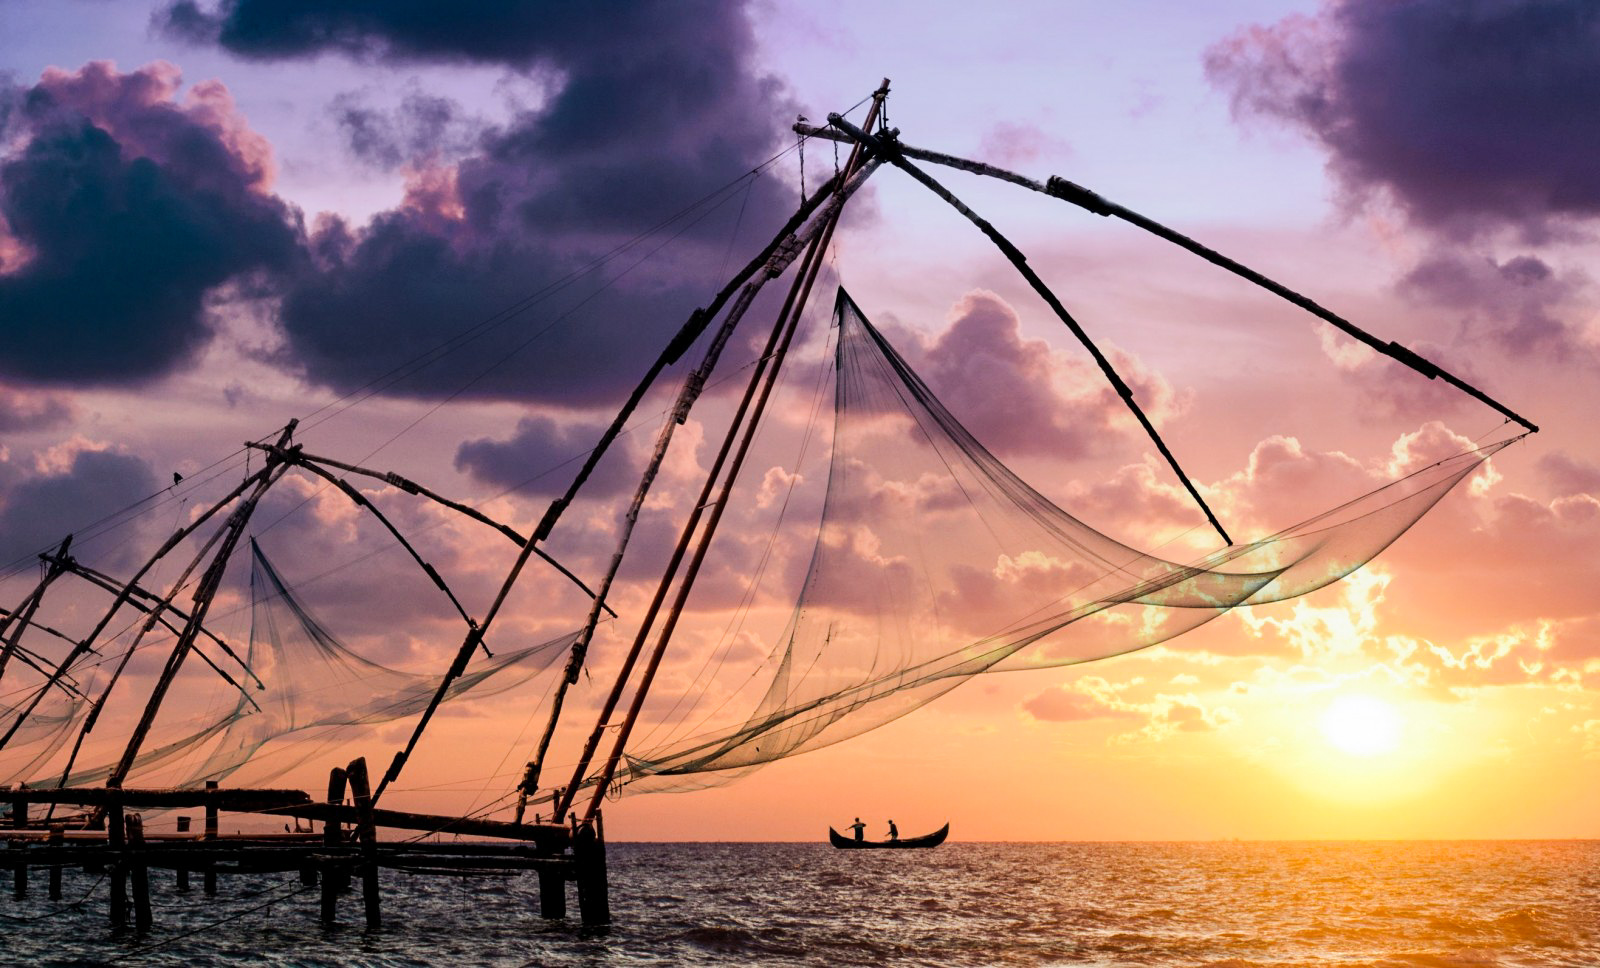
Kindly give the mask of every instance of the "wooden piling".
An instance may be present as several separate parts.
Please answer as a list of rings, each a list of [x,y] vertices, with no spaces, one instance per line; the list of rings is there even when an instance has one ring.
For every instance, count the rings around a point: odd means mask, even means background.
[[[180,865],[176,869],[176,890],[180,893],[189,893],[190,887],[189,868]],[[187,834],[191,832],[191,823],[192,819],[188,816],[179,816],[177,820],[177,834]]]
[[[321,888],[321,920],[324,925],[335,924],[337,896],[344,889],[346,880],[343,864],[332,858],[342,846],[341,824],[333,815],[324,824],[324,845],[328,850],[330,858],[325,864]],[[330,773],[327,796],[330,812],[341,805],[345,799],[346,771],[335,766]]]
[[[14,899],[19,901],[25,899],[28,886],[28,867],[27,862],[23,855],[26,849],[24,844],[20,841],[12,840],[7,843],[7,853],[12,855],[16,859],[12,861],[14,880]]]
[[[540,916],[547,919],[557,920],[566,918],[566,877],[563,871],[557,869],[541,868],[538,872]]]
[[[205,804],[203,841],[216,841],[218,834],[218,809],[214,801]],[[216,895],[217,883],[214,862],[207,861],[203,875],[203,892],[208,897]],[[219,785],[217,781],[209,780],[205,782],[205,787],[208,792],[217,790]]]
[[[376,834],[372,816],[372,797],[365,758],[357,758],[350,763],[346,771],[353,801],[357,814],[356,833],[361,852],[360,870],[362,881],[366,925],[370,929],[381,928],[378,870],[376,860]]]
[[[595,823],[585,822],[578,827],[573,843],[580,921],[586,928],[610,924],[610,914],[604,842]]]
[[[143,856],[145,844],[142,815],[136,813],[127,816],[126,820],[128,863],[132,889],[136,931],[145,932],[150,930],[152,923],[148,868]]]
[[[28,867],[26,861],[19,861],[14,867],[14,899],[21,900],[26,897],[28,885]],[[12,808],[12,825],[17,828],[25,828],[28,822],[29,802],[20,798],[13,801]],[[8,843],[8,848],[18,848],[23,846],[20,842],[12,841]],[[25,784],[19,784],[19,791],[25,788]]]
[[[126,845],[123,809],[121,802],[113,802],[106,810],[106,825],[108,844],[112,857],[108,868],[110,881],[109,896],[109,919],[113,930],[126,927],[127,916]]]
[[[62,898],[62,866],[59,862],[50,864],[49,873],[49,900],[58,901]],[[60,848],[64,843],[64,824],[52,824],[49,829],[49,833],[47,843],[50,848]]]

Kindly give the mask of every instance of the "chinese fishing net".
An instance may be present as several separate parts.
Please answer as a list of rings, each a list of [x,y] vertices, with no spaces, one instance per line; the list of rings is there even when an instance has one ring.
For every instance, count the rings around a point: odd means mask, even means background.
[[[405,672],[365,659],[340,642],[305,608],[252,539],[252,611],[250,641],[246,662],[261,687],[246,686],[226,713],[196,731],[146,751],[137,758],[131,775],[137,780],[165,767],[165,784],[195,787],[207,780],[219,780],[251,763],[250,779],[257,784],[299,766],[330,744],[344,740],[358,728],[422,713],[438,688],[439,677]],[[478,663],[449,685],[446,702],[471,693],[474,698],[492,696],[522,685],[565,657],[575,636],[567,634],[528,648],[504,651]],[[110,766],[72,772],[68,785],[95,785],[110,775]]]
[[[1081,663],[1142,649],[1187,632],[1239,606],[1273,602],[1307,593],[1348,575],[1386,547],[1508,440],[1450,457],[1274,535],[1229,547],[1188,565],[1145,554],[1087,526],[1028,485],[972,437],[841,290],[834,313],[837,332],[834,442],[825,505],[809,570],[797,606],[772,656],[772,682],[750,716],[732,726],[629,756],[624,784],[636,791],[691,789],[730,779],[757,766],[861,734],[916,709],[979,673]]]

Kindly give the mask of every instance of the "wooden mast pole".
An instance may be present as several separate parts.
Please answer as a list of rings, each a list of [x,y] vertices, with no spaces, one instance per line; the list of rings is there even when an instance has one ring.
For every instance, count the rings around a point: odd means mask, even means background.
[[[763,383],[759,372],[753,375],[746,399],[761,381],[759,395],[741,434],[737,418],[730,426],[720,454],[689,524],[685,526],[671,569],[662,577],[647,623],[641,629],[635,648],[641,646],[678,565],[722,461],[736,438],[740,441],[699,541],[643,672],[611,751],[597,779],[595,793],[585,813],[584,823],[593,821],[637,719],[662,658],[708,550],[761,419],[837,223],[845,198],[842,194],[837,204],[828,210],[820,232],[813,240],[773,334],[783,331]],[[889,91],[890,80],[884,77],[863,124],[869,129],[877,120]],[[587,765],[585,757],[562,796],[556,816],[563,814],[573,801]],[[863,163],[864,146],[854,146],[843,170],[847,179]],[[596,746],[605,727],[602,719],[591,738]]]
[[[859,129],[838,115],[829,115],[829,123],[858,141],[877,148],[894,164],[960,212],[994,243],[1091,355],[1115,390],[1155,444],[1160,453],[1226,545],[1232,545],[1232,540],[1135,399],[1134,394],[1107,359],[1061,302],[1029,265],[1024,254],[991,224],[963,203],[943,186],[897,151],[893,131],[880,138]]]
[[[173,583],[168,594],[149,611],[145,621],[88,713],[57,784],[58,788],[65,786],[87,735],[92,731],[110,694],[143,638],[152,630],[160,616],[213,546],[231,530],[230,526],[240,515],[245,503],[241,501],[241,506],[232,512],[227,522],[207,539],[189,564]],[[253,484],[255,489],[247,500],[251,508],[268,487],[279,478],[286,469],[283,465],[269,461],[266,466],[246,479],[220,503],[210,509],[188,528],[179,530],[140,571],[140,576],[182,538]],[[112,605],[113,612],[131,596],[134,582],[130,582]],[[287,442],[298,422],[292,419],[282,432],[280,440]],[[110,611],[84,641],[85,647],[109,620]],[[204,610],[197,608],[190,616],[189,627],[197,627]],[[142,735],[130,741],[130,748],[142,742]],[[153,719],[153,710],[147,708],[147,712]]]
[[[837,208],[841,194],[845,196],[857,189],[870,169],[863,169],[860,177],[846,186],[843,192],[837,190],[839,179],[833,179],[798,211],[759,256],[719,292],[708,310],[697,310],[647,374],[606,432],[564,497],[554,501],[530,540],[524,545],[480,625],[470,629],[428,706],[424,709],[405,747],[398,751],[373,794],[374,803],[400,773],[452,682],[464,673],[468,661],[499,612],[538,541],[543,540],[604,450],[619,432],[657,373],[684,353],[742,281],[752,276],[733,302],[714,342],[718,354],[731,331],[728,320],[738,321],[767,280],[782,273],[817,229],[819,221],[796,231],[795,226],[803,225],[805,216],[824,203]],[[574,655],[553,699],[551,723],[557,720],[567,686],[576,681],[584,658],[575,645]],[[697,383],[684,383],[690,405],[703,389],[703,380]],[[592,614],[603,605],[606,591],[597,588]],[[669,431],[682,421],[677,407],[665,430]],[[685,403],[684,392],[680,392],[679,404]],[[686,420],[687,408],[680,412]]]
[[[491,518],[474,508],[444,497],[436,492],[394,472],[379,471],[325,457],[305,453],[296,449],[285,456],[292,463],[320,474],[343,488],[336,478],[330,477],[311,465],[322,465],[378,480],[407,493],[424,497],[492,528],[498,531],[521,548],[529,540],[512,528]],[[535,548],[533,553],[549,564],[592,599],[595,592],[567,568],[541,548]],[[269,449],[269,445],[251,442],[250,447],[263,450]],[[364,504],[376,513],[376,507]],[[614,616],[615,612],[607,609]]]
[[[272,471],[234,511],[219,532],[223,536],[219,547],[201,578],[192,596],[194,603],[189,619],[173,648],[119,761],[106,781],[107,786],[119,786],[131,769],[165,696],[193,645],[220,585],[228,563],[256,506],[269,488],[288,470],[287,464],[275,463]],[[292,424],[281,440],[286,444]],[[180,586],[175,585],[169,599],[174,596]],[[151,615],[159,615],[160,606]]]
[[[122,583],[104,573],[83,564],[70,556],[63,558],[57,556],[54,560],[59,561],[64,569],[113,594],[119,593],[123,587]],[[202,629],[201,634],[215,644],[245,672],[260,688],[265,686],[248,664],[228,642],[208,629]],[[143,587],[135,587],[127,604],[146,615],[153,609],[146,602],[158,602],[160,597]],[[181,622],[186,622],[190,615],[184,610],[170,603],[164,608]],[[180,630],[164,615],[159,621],[176,635]]]
[[[781,275],[804,244],[807,256],[787,296],[745,395],[739,406],[732,427],[738,425],[778,337],[821,239],[830,233],[844,202],[876,167],[876,160],[871,164],[845,168],[834,180],[834,197],[810,225],[791,236],[792,244],[782,246],[763,276],[747,284],[716,337],[699,369],[686,380],[684,390],[698,396],[732,330],[751,304],[761,283]],[[565,813],[575,793],[575,786],[600,740],[606,721],[619,700],[666,592],[662,586],[653,601],[582,752],[574,774],[577,779],[560,793],[554,815],[557,819]],[[650,465],[625,518],[623,532],[595,602],[602,603],[620,563],[649,484],[666,453],[672,429],[685,420],[693,398],[680,398],[679,406],[665,426]],[[576,646],[563,680],[558,686],[547,722],[533,758],[528,763],[518,790],[517,818],[521,820],[528,798],[535,793],[542,764],[558,723],[566,687],[575,682],[582,665],[583,650]],[[688,540],[703,511],[706,498],[728,452],[731,436],[715,459],[703,493],[691,513],[690,520],[669,565],[665,584],[681,560]],[[597,613],[593,607],[580,640],[585,648],[595,628]]]
[[[1059,176],[1050,176],[1044,183],[998,166],[899,143],[895,146],[903,156],[1005,181],[1070,203],[1103,217],[1113,216],[1164,239],[1304,309],[1377,352],[1409,367],[1429,379],[1441,379],[1533,433],[1540,429],[1523,416],[1401,344],[1382,340],[1304,295],[1167,226]],[[793,129],[799,134],[839,141],[854,141],[851,135],[797,122]]]
[[[19,605],[0,620],[0,636],[4,636],[4,645],[0,652],[0,678],[3,678],[6,665],[17,650],[19,642],[24,630],[31,625],[33,617],[41,603],[46,590],[62,573],[62,569],[46,557],[47,564],[45,572],[38,583]],[[69,534],[60,544],[56,554],[66,555],[73,536]]]
[[[32,697],[17,719],[0,739],[0,749],[4,748],[20,726],[32,713],[49,689],[65,676],[73,663],[93,649],[94,642],[133,593],[140,579],[163,558],[212,517],[267,475],[268,469],[264,468],[246,478],[224,497],[210,506],[192,522],[176,530],[160,548],[146,560],[127,583],[93,629],[79,642],[58,665],[45,684]],[[80,745],[83,737],[91,727],[105,696],[103,692],[101,698],[92,708],[78,741]],[[112,678],[113,684],[132,652],[125,654]]]

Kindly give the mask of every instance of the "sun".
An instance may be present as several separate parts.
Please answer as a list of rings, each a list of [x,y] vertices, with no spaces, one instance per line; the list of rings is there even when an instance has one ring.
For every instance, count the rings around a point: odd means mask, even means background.
[[[1350,694],[1337,697],[1329,705],[1321,717],[1320,726],[1326,740],[1337,749],[1354,756],[1375,756],[1392,752],[1399,746],[1403,724],[1400,716],[1393,706],[1382,700],[1365,694]]]

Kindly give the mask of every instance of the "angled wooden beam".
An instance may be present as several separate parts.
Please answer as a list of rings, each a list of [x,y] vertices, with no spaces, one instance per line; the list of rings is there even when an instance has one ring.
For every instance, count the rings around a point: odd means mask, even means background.
[[[1320,318],[1375,351],[1409,367],[1429,379],[1440,379],[1530,431],[1537,432],[1538,426],[1475,387],[1397,342],[1382,340],[1302,294],[1157,221],[1111,201],[1090,190],[1058,176],[1051,176],[1044,182],[989,164],[899,143],[898,148],[903,156],[1009,182],[1067,202],[1103,217],[1115,217],[1139,227],[1269,291]],[[831,140],[852,141],[850,134],[798,122],[793,128],[797,133]]]
[[[1058,298],[1028,264],[1022,252],[985,219],[981,217],[925,172],[904,157],[891,133],[887,136],[875,136],[862,131],[837,114],[828,116],[830,123],[859,142],[867,144],[884,153],[888,160],[956,209],[989,238],[1087,350],[1221,538],[1227,546],[1233,544],[1230,537],[1135,399],[1133,393],[1108,360]]]

